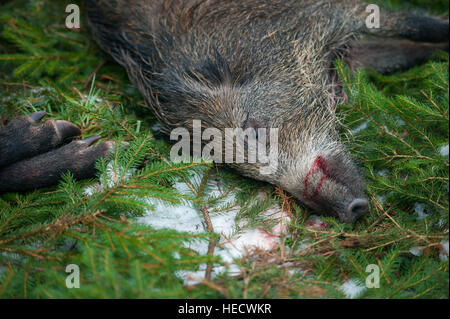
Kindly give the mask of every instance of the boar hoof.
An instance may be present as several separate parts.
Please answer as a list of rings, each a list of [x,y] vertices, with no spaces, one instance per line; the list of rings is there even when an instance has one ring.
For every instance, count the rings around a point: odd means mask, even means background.
[[[113,147],[113,142],[107,141],[95,144],[102,137],[98,136],[89,137],[83,140],[76,140],[81,134],[81,130],[71,122],[52,119],[40,123],[46,114],[45,112],[36,112],[29,115],[16,118],[0,130],[0,193],[7,192],[21,192],[56,185],[60,180],[62,175],[69,172],[77,179],[84,179],[94,177],[96,173],[95,164],[100,157],[108,157]]]

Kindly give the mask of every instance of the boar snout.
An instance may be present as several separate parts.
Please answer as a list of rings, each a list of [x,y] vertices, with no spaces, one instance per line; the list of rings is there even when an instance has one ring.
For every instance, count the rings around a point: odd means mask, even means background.
[[[353,223],[360,217],[369,211],[369,202],[364,198],[358,198],[353,200],[352,200],[350,204],[346,207],[345,212],[341,214],[339,214],[339,218],[340,222],[347,223]]]
[[[366,195],[363,179],[358,168],[352,160],[348,153],[343,149],[342,144],[333,144],[335,148],[331,148],[327,151],[315,152],[305,152],[297,158],[296,164],[292,165],[286,165],[289,171],[286,170],[280,179],[280,187],[284,188],[299,200],[320,214],[331,216],[336,218],[343,223],[354,223],[364,215],[369,212],[370,205]],[[325,142],[318,142],[324,145]]]

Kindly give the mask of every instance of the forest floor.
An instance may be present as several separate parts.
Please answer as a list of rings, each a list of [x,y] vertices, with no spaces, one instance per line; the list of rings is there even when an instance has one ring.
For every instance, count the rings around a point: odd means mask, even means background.
[[[131,144],[124,150],[117,147],[112,159],[98,162],[99,173],[97,179],[77,182],[68,174],[58,186],[23,194],[11,193],[0,195],[0,297],[43,298],[449,298],[448,258],[449,190],[449,94],[448,53],[439,52],[428,62],[405,72],[384,76],[369,70],[350,74],[342,62],[335,63],[349,100],[336,110],[343,119],[342,138],[362,168],[371,207],[370,212],[354,225],[342,224],[332,217],[319,217],[281,190],[269,185],[244,178],[225,168],[206,163],[175,164],[167,161],[170,145],[154,136],[157,131],[156,120],[137,91],[130,83],[124,70],[105,55],[90,38],[85,17],[81,17],[81,30],[73,31],[65,27],[65,1],[19,0],[0,5],[0,127],[16,116],[46,110],[47,117],[70,120],[82,129],[83,137],[98,135],[102,138]],[[448,1],[387,1],[374,1],[396,9],[409,9],[448,18]],[[80,289],[69,289],[66,284],[68,265],[77,265],[80,270]],[[379,271],[379,288],[366,287],[366,279]],[[213,232],[203,217],[210,215]]]

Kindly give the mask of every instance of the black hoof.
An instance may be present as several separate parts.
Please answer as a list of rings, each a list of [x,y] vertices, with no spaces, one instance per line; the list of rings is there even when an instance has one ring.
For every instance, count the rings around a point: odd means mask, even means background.
[[[0,167],[15,163],[21,160],[32,157],[47,152],[60,146],[76,137],[81,135],[81,130],[75,125],[67,121],[58,120],[52,119],[40,124],[40,120],[47,114],[44,112],[37,112],[27,116],[22,116],[13,120],[7,125],[0,130],[0,154],[3,154],[0,158]]]
[[[36,112],[26,116],[18,117],[0,130],[0,192],[21,192],[54,185],[58,183],[62,175],[70,171],[76,179],[82,179],[94,177],[96,173],[95,164],[100,157],[107,157],[113,149],[113,143],[108,141],[95,144],[101,137],[96,135],[82,140],[73,140],[81,134],[81,130],[75,125],[69,121],[51,119],[41,123],[40,122],[45,116],[47,112]]]

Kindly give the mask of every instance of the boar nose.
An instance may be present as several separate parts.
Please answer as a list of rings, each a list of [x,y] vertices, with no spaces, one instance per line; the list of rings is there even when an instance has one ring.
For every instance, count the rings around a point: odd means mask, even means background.
[[[357,198],[352,201],[347,207],[346,212],[346,222],[353,222],[361,216],[369,211],[369,204],[367,200],[363,198]]]

